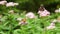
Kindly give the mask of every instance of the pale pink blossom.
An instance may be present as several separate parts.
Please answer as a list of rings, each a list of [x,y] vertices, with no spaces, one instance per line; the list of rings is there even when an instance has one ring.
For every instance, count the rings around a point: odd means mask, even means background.
[[[39,13],[40,17],[43,16],[49,16],[50,14],[51,13],[46,10],[43,11],[38,11],[38,15]]]
[[[7,2],[8,1],[0,1],[0,5],[5,5]]]
[[[19,5],[18,3],[10,2],[6,4],[6,7],[14,6]]]
[[[55,23],[51,23],[50,26],[55,26]]]
[[[55,27],[55,23],[51,23],[48,27],[45,27],[49,30],[50,29],[54,29]]]
[[[48,26],[47,29],[49,30],[50,29],[54,29],[56,27],[54,26]]]
[[[35,17],[34,13],[30,12],[26,14],[26,17],[31,18],[35,18]]]

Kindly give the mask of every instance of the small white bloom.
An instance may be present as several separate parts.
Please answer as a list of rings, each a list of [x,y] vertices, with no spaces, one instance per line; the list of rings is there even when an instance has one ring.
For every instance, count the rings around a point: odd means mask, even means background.
[[[13,2],[10,2],[6,4],[6,7],[14,6]]]
[[[31,18],[35,18],[35,17],[34,13],[30,12],[26,14],[26,17]]]
[[[55,26],[55,23],[51,23],[50,26]]]
[[[14,14],[14,10],[10,10],[9,13]]]
[[[14,3],[14,5],[19,5],[19,3]]]
[[[54,11],[57,13],[60,11],[57,9]]]
[[[6,4],[6,7],[14,6],[19,5],[18,3],[10,2]]]
[[[6,1],[0,1],[1,6],[2,5],[4,5],[8,2]]]
[[[21,18],[17,18],[18,21],[21,21],[23,19]]]

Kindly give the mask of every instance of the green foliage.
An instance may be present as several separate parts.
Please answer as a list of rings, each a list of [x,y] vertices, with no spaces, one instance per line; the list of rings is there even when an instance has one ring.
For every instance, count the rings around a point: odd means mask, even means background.
[[[44,27],[49,26],[51,22],[52,19],[55,19],[55,16],[53,16],[54,14],[50,16],[42,18],[38,18],[38,17],[34,19],[27,19],[27,23],[29,24],[23,25],[18,25],[18,20],[17,22],[16,18],[20,17],[25,18],[23,17],[24,13],[23,12],[21,16],[13,14],[9,14],[2,17],[2,24],[0,26],[0,33],[3,34],[10,34],[8,33],[12,34],[10,33],[15,34],[59,34],[60,30],[59,24],[60,24],[60,23],[59,23],[56,24],[56,28],[52,30],[44,30]],[[16,27],[18,28],[14,29]],[[20,26],[18,27],[16,26]]]
[[[51,22],[51,20],[56,19],[59,15],[60,17],[60,13],[56,14],[54,13],[52,14],[51,12],[51,16],[46,17],[42,18],[38,18],[38,17],[36,14],[37,18],[33,19],[29,19],[25,20],[27,21],[27,24],[25,25],[18,25],[19,23],[17,20],[18,17],[25,18],[25,16],[26,12],[27,12],[31,11],[36,13],[41,4],[45,4],[44,5],[46,8],[47,9],[51,11],[52,12],[57,8],[59,8],[60,6],[60,0],[6,0],[9,2],[18,2],[20,4],[17,6],[12,7],[8,7],[1,5],[0,6],[0,14],[3,15],[1,19],[0,20],[0,34],[60,34],[60,23],[56,23],[56,28],[52,30],[44,30],[44,27],[49,26]],[[12,14],[8,13],[10,10],[14,10],[16,14]]]
[[[18,9],[30,11],[34,11],[32,12],[37,11],[41,4],[43,4],[46,8],[48,10],[51,12],[53,12],[56,8],[60,8],[56,6],[59,5],[60,5],[60,0],[16,0],[15,2],[21,3],[20,4],[18,7]]]

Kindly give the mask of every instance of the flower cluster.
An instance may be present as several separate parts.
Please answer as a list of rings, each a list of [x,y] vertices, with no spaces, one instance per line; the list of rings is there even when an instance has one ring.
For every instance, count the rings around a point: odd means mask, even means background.
[[[6,5],[6,7],[15,6],[19,5],[19,3],[9,2],[8,4],[7,1],[0,1],[0,5]]]
[[[31,18],[35,18],[35,17],[34,13],[30,12],[26,14],[26,17]]]
[[[10,2],[6,4],[6,7],[15,6],[20,5],[17,3]]]
[[[60,22],[60,17],[56,18],[58,19],[54,19],[50,25],[51,26],[45,27],[48,29],[54,29],[55,28],[55,24],[56,22]]]
[[[50,14],[51,13],[46,10],[42,11],[39,10],[38,13],[40,16],[40,17],[45,16],[49,16]]]
[[[5,5],[7,2],[8,1],[0,1],[0,5]]]

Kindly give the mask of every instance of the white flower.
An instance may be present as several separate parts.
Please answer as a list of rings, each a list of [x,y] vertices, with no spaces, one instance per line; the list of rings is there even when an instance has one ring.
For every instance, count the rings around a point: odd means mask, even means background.
[[[14,14],[14,10],[10,10],[9,13]]]
[[[21,18],[17,18],[18,21],[21,21],[23,19]]]
[[[19,5],[18,3],[10,2],[6,4],[6,7],[14,6]]]
[[[14,5],[19,5],[19,3],[14,3]]]
[[[10,2],[6,4],[6,7],[13,6],[14,6],[13,2]]]
[[[0,1],[1,6],[2,5],[4,5],[8,2],[6,1]]]
[[[60,11],[57,9],[54,11],[57,13]]]
[[[51,23],[50,26],[55,26],[55,23]]]
[[[54,23],[58,21],[56,20],[55,18],[52,22]]]
[[[49,31],[49,29],[54,29],[55,27],[55,23],[51,23],[50,26],[46,27]]]
[[[34,13],[30,12],[26,14],[26,17],[31,18],[35,18],[35,17]]]
[[[50,14],[51,13],[46,10],[43,11],[38,11],[38,15],[39,13],[40,17],[45,16],[49,16]]]
[[[58,9],[57,10],[56,8],[55,13],[60,13],[60,8]]]

